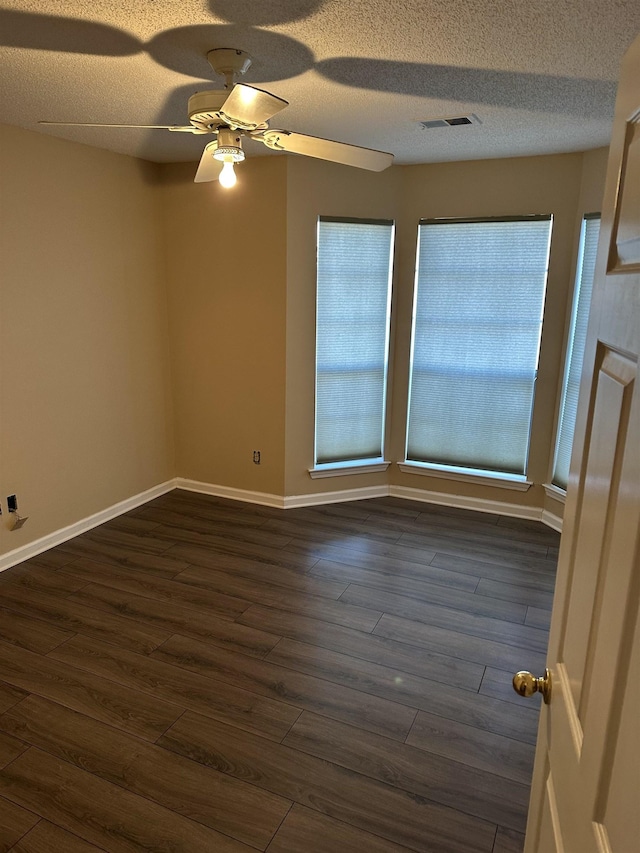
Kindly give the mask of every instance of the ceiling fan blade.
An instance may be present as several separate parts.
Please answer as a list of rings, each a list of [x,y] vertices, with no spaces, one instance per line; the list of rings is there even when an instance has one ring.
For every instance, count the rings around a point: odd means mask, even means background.
[[[260,137],[267,146],[275,149],[313,157],[373,171],[382,171],[391,165],[393,161],[393,154],[325,139],[282,130],[268,130]]]
[[[214,159],[213,154],[217,146],[217,142],[213,141],[205,146],[195,177],[193,182],[204,182],[216,180],[219,176],[224,164],[221,161]]]
[[[238,83],[234,87],[219,111],[220,115],[234,125],[242,129],[252,130],[267,122],[270,118],[288,105],[287,101],[265,91],[243,84]]]
[[[172,131],[185,132],[198,132],[198,129],[191,125],[187,126],[148,125],[120,124],[90,123],[67,122],[51,121],[39,121],[38,124],[48,126],[73,127],[95,127],[118,128],[160,129],[164,129]]]

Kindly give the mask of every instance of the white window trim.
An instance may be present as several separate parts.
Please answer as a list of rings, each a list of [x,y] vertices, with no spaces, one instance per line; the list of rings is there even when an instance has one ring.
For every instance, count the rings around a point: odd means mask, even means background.
[[[596,220],[601,223],[601,213],[583,213],[581,225],[578,254],[574,279],[571,309],[566,335],[563,371],[559,394],[554,435],[554,446],[548,484],[542,484],[548,496],[564,503],[566,495],[566,489],[554,482],[557,467],[561,429],[565,415],[566,393],[575,340],[578,312],[581,302],[580,298],[583,294],[583,272],[585,257],[585,245],[587,233],[588,222]],[[593,289],[593,281],[591,281],[591,296]]]
[[[532,486],[534,482],[527,480],[526,475],[518,475],[464,468],[455,466],[445,466],[432,463],[405,461],[398,464],[399,469],[404,473],[414,474],[501,488],[525,492]]]
[[[317,224],[317,236],[316,251],[319,251],[321,222],[340,222],[354,224],[373,224],[386,225],[391,228],[391,237],[388,272],[387,297],[385,325],[385,349],[380,447],[381,457],[370,461],[360,459],[354,460],[348,459],[341,462],[318,463],[317,431],[318,403],[318,357],[317,346],[318,322],[316,317],[315,395],[314,410],[314,468],[308,470],[312,478],[340,476],[352,473],[369,473],[377,471],[385,471],[391,463],[383,460],[387,435],[388,414],[387,407],[390,379],[389,372],[391,329],[391,312],[396,234],[396,225],[394,220],[341,217],[319,216]],[[316,269],[316,308],[318,298],[317,267]],[[342,471],[343,466],[352,466],[350,471]],[[376,463],[376,467],[372,467],[372,463]]]
[[[314,479],[342,476],[357,474],[385,472],[391,464],[391,462],[380,460],[360,460],[335,463],[328,463],[316,466],[308,470],[310,477]]]
[[[409,449],[410,410],[414,369],[414,350],[416,335],[416,317],[419,276],[420,229],[423,225],[441,222],[484,222],[497,221],[501,222],[533,220],[549,221],[550,225],[548,238],[545,280],[541,309],[541,326],[538,338],[535,377],[537,381],[542,337],[542,326],[548,283],[550,250],[554,217],[550,215],[517,216],[513,217],[484,217],[476,219],[447,220],[421,219],[419,223],[418,245],[415,272],[411,340],[411,350],[409,368],[409,386],[405,441],[405,455]],[[453,466],[443,466],[435,463],[406,461],[397,465],[406,473],[417,473],[449,479],[495,486],[521,491],[526,491],[533,485],[533,481],[528,481],[525,475],[519,475]],[[533,389],[527,448],[523,467],[528,467],[535,404],[536,382]],[[431,469],[427,471],[416,470],[423,467]]]
[[[566,491],[560,487],[552,483],[544,483],[543,487],[547,496],[551,498],[564,504],[566,499]]]

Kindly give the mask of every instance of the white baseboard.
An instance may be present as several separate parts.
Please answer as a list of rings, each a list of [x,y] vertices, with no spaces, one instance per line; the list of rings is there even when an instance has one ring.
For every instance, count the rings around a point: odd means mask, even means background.
[[[278,508],[285,508],[285,498],[274,494],[245,490],[182,478],[176,478],[175,487],[179,489],[240,501]]]
[[[285,509],[349,501],[354,500],[385,496],[389,495],[389,490],[386,485],[373,487],[369,487],[285,497],[272,494],[226,487],[182,478],[177,478],[176,483],[176,488],[245,502]]]
[[[0,572],[37,555],[133,509],[176,488],[176,480],[170,480],[135,495],[70,525],[6,553],[0,557]]]
[[[541,517],[540,519],[543,523],[560,533],[562,533],[563,519],[559,516],[552,513],[549,510],[543,509],[541,513]]]
[[[389,496],[507,516],[541,521],[556,530],[561,531],[562,519],[539,507],[530,507],[513,503],[482,499],[394,485],[380,485],[376,486],[291,496],[284,496],[227,487],[179,478],[176,481],[176,487],[190,491],[283,509],[295,508]]]
[[[365,499],[379,497],[385,497],[389,495],[389,488],[386,484],[377,486],[367,487],[352,489],[286,497],[285,500],[285,508],[303,507]]]
[[[542,508],[524,506],[506,502],[474,498],[461,495],[451,494],[392,485],[389,492],[391,496],[423,502],[455,507],[487,513],[492,513],[506,516],[536,520],[541,520]]]

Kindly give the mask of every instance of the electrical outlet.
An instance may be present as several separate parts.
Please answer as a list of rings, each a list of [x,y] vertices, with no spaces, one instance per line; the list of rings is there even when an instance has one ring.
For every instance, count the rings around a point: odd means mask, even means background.
[[[260,464],[261,458],[261,454],[259,450],[254,450],[253,453],[253,462],[258,465]]]
[[[16,494],[7,497],[7,505],[9,513],[16,513],[18,508]]]

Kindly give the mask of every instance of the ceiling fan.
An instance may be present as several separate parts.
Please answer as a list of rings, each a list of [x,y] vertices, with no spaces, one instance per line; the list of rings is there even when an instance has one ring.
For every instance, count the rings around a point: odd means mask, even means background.
[[[244,160],[241,137],[246,136],[259,141],[272,150],[290,152],[375,171],[381,171],[391,165],[393,158],[392,154],[284,130],[271,130],[269,120],[288,105],[287,101],[266,91],[234,81],[235,77],[245,73],[251,64],[251,58],[244,50],[219,48],[207,52],[207,58],[214,71],[225,78],[225,89],[198,92],[189,98],[188,107],[189,124],[185,126],[145,125],[126,125],[40,121],[41,125],[60,126],[146,128],[198,134],[214,134],[216,138],[205,146],[195,177],[195,182],[213,181],[217,178],[224,187],[230,187],[237,183],[233,165]]]

